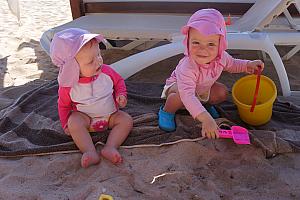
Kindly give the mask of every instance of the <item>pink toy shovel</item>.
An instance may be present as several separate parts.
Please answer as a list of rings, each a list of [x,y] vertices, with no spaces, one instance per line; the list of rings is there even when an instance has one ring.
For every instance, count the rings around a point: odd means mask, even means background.
[[[233,141],[237,144],[250,144],[249,133],[248,135],[248,130],[240,126],[233,126],[232,125],[231,130],[227,130],[223,129],[219,130],[219,137],[222,138],[233,138]]]

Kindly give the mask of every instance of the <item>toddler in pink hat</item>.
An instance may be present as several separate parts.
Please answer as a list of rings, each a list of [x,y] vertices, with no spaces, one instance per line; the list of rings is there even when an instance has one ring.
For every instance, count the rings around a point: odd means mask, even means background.
[[[225,85],[218,82],[217,81],[223,71],[234,73],[246,72],[247,73],[255,73],[258,67],[264,68],[264,63],[259,60],[250,61],[248,60],[235,59],[225,51],[227,47],[226,34],[226,27],[224,19],[221,13],[214,9],[203,9],[194,13],[190,18],[187,24],[181,30],[185,37],[184,42],[185,48],[184,57],[179,62],[176,68],[167,80],[161,97],[166,99],[165,105],[160,108],[159,115],[159,127],[163,130],[170,132],[176,130],[175,117],[175,112],[184,106],[194,118],[202,123],[202,136],[209,138],[218,138],[218,127],[213,117],[218,117],[218,114],[214,107],[207,105],[212,105],[220,103],[226,100],[228,91]]]
[[[50,50],[50,55],[53,63],[60,68],[58,78],[59,87],[58,94],[58,110],[61,123],[65,133],[71,136],[77,146],[83,154],[81,160],[81,166],[85,168],[100,162],[100,155],[96,150],[89,132],[100,132],[107,129],[111,129],[105,145],[101,151],[101,155],[115,164],[122,163],[122,158],[117,149],[127,137],[132,128],[133,121],[131,116],[118,109],[125,107],[127,103],[127,95],[125,83],[121,76],[109,66],[104,64],[100,52],[99,43],[105,39],[100,34],[92,34],[85,30],[74,28],[70,28],[56,33],[51,43]]]

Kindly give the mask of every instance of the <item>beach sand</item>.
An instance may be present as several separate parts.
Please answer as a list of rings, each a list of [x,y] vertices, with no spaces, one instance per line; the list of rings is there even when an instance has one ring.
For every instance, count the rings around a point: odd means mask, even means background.
[[[126,149],[120,150],[125,162],[117,167],[104,160],[98,165],[83,170],[80,166],[81,153],[16,158],[12,159],[0,158],[0,199],[27,200],[37,199],[46,200],[62,199],[79,200],[85,199],[96,200],[103,193],[112,195],[115,200],[124,199],[128,200],[153,199],[227,200],[239,199],[243,200],[300,199],[300,155],[292,153],[280,155],[271,159],[266,159],[261,149],[253,146],[238,146],[229,140],[205,140],[200,143],[196,142],[185,142],[163,147],[157,147]],[[58,71],[48,56],[39,45],[39,39],[42,33],[48,29],[66,22],[72,19],[68,0],[20,0],[21,8],[21,26],[17,22],[17,18],[10,13],[6,1],[0,1],[0,88],[17,87],[21,89],[2,100],[9,103],[24,91],[22,85],[29,83],[36,84],[55,79]],[[174,67],[180,56],[176,56],[147,69],[131,78],[131,80],[151,82],[155,76],[155,80],[162,83]],[[290,75],[293,80],[292,85],[294,89],[300,89],[299,76],[299,67],[295,69],[300,59],[299,54],[286,63],[288,70],[298,70]],[[113,51],[103,52],[106,63],[111,63],[133,52]],[[254,52],[231,51],[236,56],[251,59],[258,58],[258,54]],[[266,66],[266,73],[274,74],[274,68],[267,66],[271,65],[269,61]],[[38,82],[31,82],[37,78]]]

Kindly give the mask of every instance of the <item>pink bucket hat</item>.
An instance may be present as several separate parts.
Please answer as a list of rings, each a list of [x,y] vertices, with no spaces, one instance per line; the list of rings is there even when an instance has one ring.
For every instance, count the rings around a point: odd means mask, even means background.
[[[194,28],[204,35],[208,35],[217,34],[221,35],[219,49],[219,54],[217,55],[221,56],[223,51],[227,50],[226,31],[226,27],[224,19],[222,15],[218,10],[214,9],[201,9],[196,12],[192,15],[188,21],[187,25],[183,26],[181,30],[182,34],[186,35],[186,37],[184,42],[186,47],[187,47],[186,50],[185,54],[188,55],[187,48],[188,34],[190,27]]]
[[[79,79],[80,70],[79,65],[75,58],[76,55],[79,51],[86,43],[95,38],[99,43],[104,40],[103,36],[97,34],[93,34],[85,30],[77,28],[71,28],[59,32],[55,34],[51,42],[50,49],[50,56],[53,63],[60,68],[58,78],[58,82],[60,86],[65,87],[72,87]]]

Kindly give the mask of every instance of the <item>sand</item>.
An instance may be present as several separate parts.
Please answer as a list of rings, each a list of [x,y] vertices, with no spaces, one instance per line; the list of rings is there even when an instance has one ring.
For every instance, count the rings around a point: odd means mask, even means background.
[[[127,149],[120,150],[125,162],[117,167],[104,160],[98,165],[83,170],[80,166],[80,153],[30,157],[10,159],[0,158],[0,199],[28,200],[37,199],[50,200],[57,199],[74,200],[88,199],[92,200],[98,199],[101,193],[109,194],[113,196],[115,200],[124,199],[183,199],[206,200],[258,199],[262,200],[277,199],[300,199],[300,154],[284,154],[271,159],[266,159],[260,149],[253,146],[237,146],[231,141],[220,140],[216,141],[206,140],[199,142],[185,142],[165,147],[158,147]],[[72,17],[68,0],[20,0],[21,8],[21,26],[17,22],[17,18],[10,13],[6,1],[0,1],[0,88],[15,87],[20,88],[17,93],[10,95],[11,101],[24,91],[22,85],[29,83],[39,83],[57,78],[57,68],[51,64],[50,59],[39,45],[39,39],[42,33],[52,27],[70,21]],[[179,57],[175,57],[170,60],[161,62],[154,67],[132,77],[133,80],[152,82],[162,65],[174,67]],[[112,51],[103,53],[107,64],[130,54],[130,52]],[[286,64],[288,69],[299,70],[295,68],[300,59],[299,54]],[[233,54],[251,59],[259,56],[254,52],[246,52],[242,54],[238,51],[234,51]],[[163,72],[159,72],[160,76],[155,80],[162,83],[172,68],[164,68]],[[295,74],[291,73],[294,88],[299,88],[300,83]],[[271,72],[275,69],[270,68],[266,72]],[[39,82],[31,82],[36,79]]]

